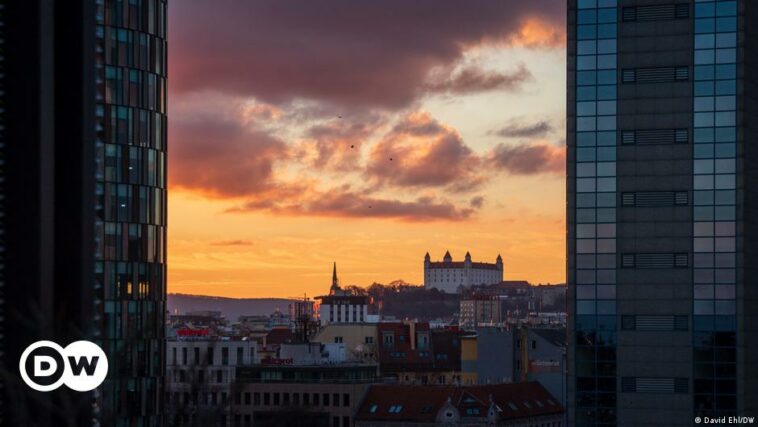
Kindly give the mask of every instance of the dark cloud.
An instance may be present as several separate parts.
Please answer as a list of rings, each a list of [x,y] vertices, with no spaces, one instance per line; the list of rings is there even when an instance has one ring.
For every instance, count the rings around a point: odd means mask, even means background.
[[[441,220],[456,221],[466,219],[475,213],[476,209],[468,207],[461,208],[452,203],[428,197],[422,197],[412,201],[404,201],[373,196],[352,191],[347,187],[343,187],[324,192],[317,192],[305,195],[297,201],[289,200],[280,200],[254,201],[230,210],[230,212],[265,211],[272,213],[299,216],[345,217],[356,218],[385,218],[413,222],[421,222]]]
[[[544,173],[562,173],[565,169],[565,148],[542,143],[534,144],[522,144],[514,146],[502,144],[498,145],[490,154],[488,160],[496,169],[516,175],[532,175]]]
[[[542,120],[533,123],[513,122],[501,129],[493,132],[491,132],[501,137],[512,138],[528,138],[543,137],[554,129],[552,125],[548,120]]]
[[[484,203],[484,198],[481,196],[476,196],[471,199],[469,203],[472,208],[474,208],[478,209],[482,207]]]
[[[516,70],[510,73],[503,73],[489,72],[475,66],[467,67],[454,74],[444,81],[434,82],[427,85],[429,91],[456,94],[461,94],[474,93],[495,90],[514,90],[520,88],[522,84],[533,79],[532,73],[528,70],[524,64],[520,64]]]
[[[373,182],[400,187],[444,187],[456,191],[462,191],[474,188],[483,182],[478,170],[479,158],[464,142],[461,137],[454,129],[444,126],[425,113],[415,113],[406,117],[373,147],[369,156],[366,174]]]
[[[304,141],[300,155],[310,162],[313,167],[335,171],[355,171],[361,167],[361,148],[366,139],[370,137],[383,122],[383,117],[376,115],[367,115],[363,117],[348,119],[337,118],[327,122],[314,125],[307,129],[304,134]]]
[[[555,0],[510,1],[480,0],[388,0],[377,2],[346,0],[327,0],[315,1],[295,0],[220,2],[216,0],[169,1],[169,37],[171,45],[170,87],[174,94],[210,89],[279,104],[294,99],[309,99],[342,106],[398,108],[408,105],[428,90],[427,79],[432,70],[460,62],[466,49],[486,43],[515,43],[533,45],[563,43],[555,34],[562,33],[565,20],[565,4]],[[468,69],[453,77],[445,89],[455,92],[507,88],[514,76]]]
[[[279,139],[259,130],[249,129],[243,124],[231,118],[207,117],[200,116],[181,121],[173,120],[170,126],[170,137],[173,142],[170,152],[169,178],[171,186],[193,190],[211,197],[239,197],[268,192],[274,184],[274,164],[287,158],[287,145]]]

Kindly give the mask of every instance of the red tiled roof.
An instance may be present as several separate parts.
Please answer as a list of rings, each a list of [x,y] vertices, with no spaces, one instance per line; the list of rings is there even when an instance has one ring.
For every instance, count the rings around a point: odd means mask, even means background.
[[[465,412],[469,408],[478,408],[479,417],[486,418],[491,398],[500,410],[500,419],[511,419],[558,414],[563,413],[564,407],[537,382],[524,382],[504,384],[471,386],[437,385],[371,385],[356,415],[356,421],[389,421],[434,422],[438,413],[448,400],[456,407],[463,417],[472,417]]]

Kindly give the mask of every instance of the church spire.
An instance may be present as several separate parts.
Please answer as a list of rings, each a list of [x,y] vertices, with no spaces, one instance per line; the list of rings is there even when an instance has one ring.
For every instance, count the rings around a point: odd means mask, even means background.
[[[339,282],[337,275],[336,265],[335,261],[333,265],[333,269],[332,284],[330,290],[330,294],[335,295],[336,293],[340,291]]]

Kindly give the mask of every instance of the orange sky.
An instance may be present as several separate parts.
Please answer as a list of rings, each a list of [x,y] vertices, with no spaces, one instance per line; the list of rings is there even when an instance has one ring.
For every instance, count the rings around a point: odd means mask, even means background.
[[[449,40],[427,41],[413,26],[395,46],[392,32],[382,39],[349,26],[320,21],[317,15],[306,29],[285,9],[221,11],[172,2],[170,66],[169,119],[170,164],[168,265],[170,292],[240,297],[288,297],[323,294],[329,288],[332,262],[336,260],[342,284],[364,285],[399,280],[422,284],[424,252],[429,251],[434,261],[448,249],[456,260],[469,250],[475,260],[493,262],[499,252],[504,259],[506,279],[544,283],[565,281],[565,186],[563,174],[565,57],[560,27],[526,7],[517,15],[454,31]],[[270,14],[271,30],[262,25],[205,33],[191,23],[214,22],[214,14]],[[225,44],[229,35],[253,41],[223,56],[213,43]],[[359,45],[350,61],[321,63],[321,57]],[[295,50],[304,42],[322,50],[321,56]],[[428,25],[448,26],[442,13]],[[413,50],[414,36],[430,46]],[[192,41],[193,31],[211,35],[200,41]],[[206,67],[198,58],[217,61],[218,67]],[[377,50],[364,59],[360,56],[365,49]],[[395,59],[370,63],[383,55]],[[402,23],[387,28],[402,32]],[[278,32],[291,23],[292,32]],[[457,14],[453,2],[449,14]],[[347,80],[356,86],[342,87]]]

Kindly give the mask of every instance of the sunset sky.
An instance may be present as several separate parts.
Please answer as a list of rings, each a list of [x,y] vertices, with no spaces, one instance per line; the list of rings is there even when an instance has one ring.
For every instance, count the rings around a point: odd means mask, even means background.
[[[332,262],[336,261],[342,283],[362,286],[399,280],[422,284],[424,253],[439,261],[448,249],[457,261],[469,250],[474,260],[492,262],[502,253],[506,280],[528,280],[533,283],[565,281],[564,111],[565,107],[565,3],[555,0],[381,0],[288,0],[231,2],[215,0],[169,1],[169,292],[242,297],[271,297],[315,296],[329,291]]]

